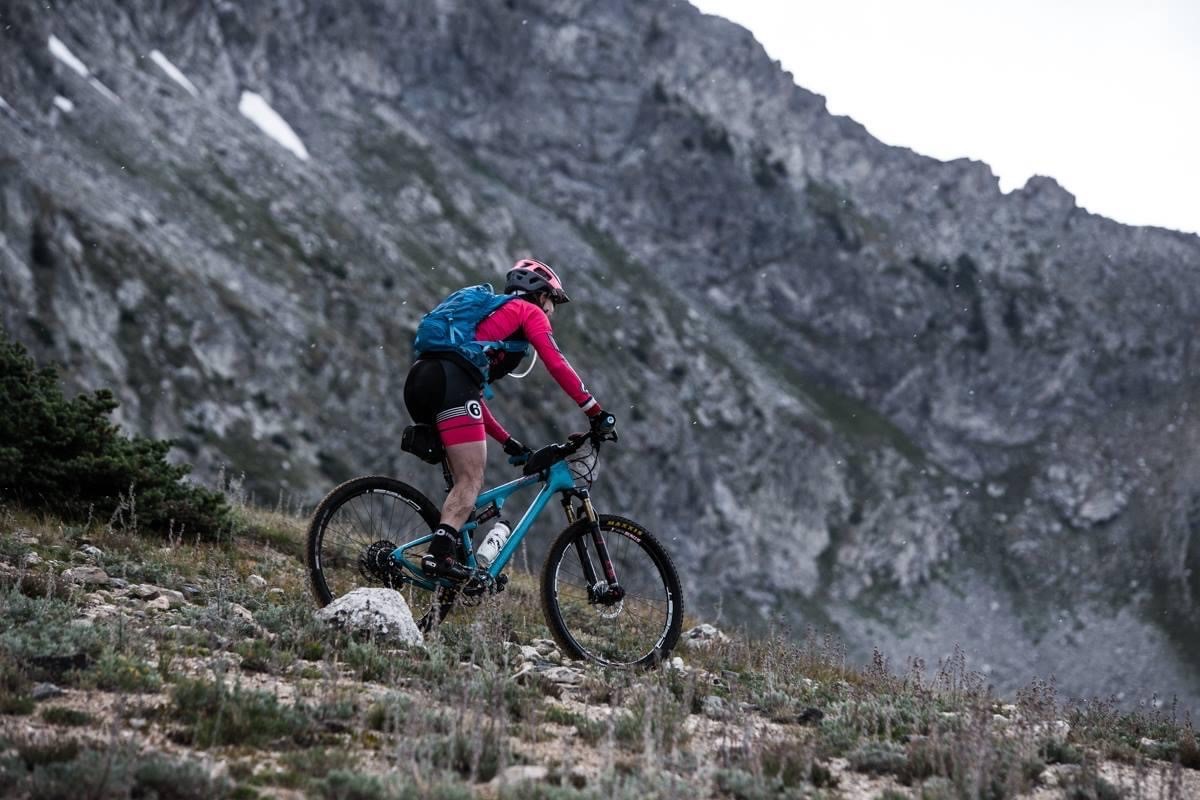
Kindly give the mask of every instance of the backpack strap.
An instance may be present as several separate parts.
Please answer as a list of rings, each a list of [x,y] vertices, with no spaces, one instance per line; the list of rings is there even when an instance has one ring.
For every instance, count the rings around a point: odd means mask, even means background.
[[[472,343],[478,345],[485,349],[490,349],[503,350],[507,352],[526,352],[529,346],[529,342],[511,341],[475,341]]]

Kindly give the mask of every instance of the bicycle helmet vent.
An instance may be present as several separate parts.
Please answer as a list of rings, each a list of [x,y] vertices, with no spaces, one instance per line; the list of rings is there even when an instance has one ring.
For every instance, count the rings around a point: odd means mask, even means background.
[[[526,293],[549,292],[551,299],[557,304],[570,302],[556,273],[547,264],[531,259],[526,259],[517,262],[506,276],[505,293]]]

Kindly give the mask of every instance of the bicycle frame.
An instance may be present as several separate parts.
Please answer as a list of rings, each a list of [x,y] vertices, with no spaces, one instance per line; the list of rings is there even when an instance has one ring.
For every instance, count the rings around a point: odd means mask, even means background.
[[[543,486],[512,531],[505,545],[487,569],[487,573],[494,579],[502,572],[525,536],[554,494],[569,491],[583,491],[586,497],[586,490],[578,490],[566,461],[557,461],[549,468]],[[433,537],[429,534],[399,546],[392,552],[391,557],[396,564],[404,568],[409,574],[404,575],[404,580],[432,592],[440,585],[452,584],[425,578],[419,564],[406,558],[407,551],[429,542]],[[499,510],[513,493],[543,481],[540,475],[528,475],[485,491],[479,495],[475,503],[475,508],[477,512],[494,502]],[[478,524],[473,518],[463,525],[461,530],[462,542],[467,554],[467,565],[474,570],[477,566],[471,534]]]

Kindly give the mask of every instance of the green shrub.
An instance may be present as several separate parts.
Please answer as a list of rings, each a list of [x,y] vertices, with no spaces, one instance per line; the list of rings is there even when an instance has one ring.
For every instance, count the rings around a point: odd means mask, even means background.
[[[1119,789],[1095,772],[1094,768],[1086,767],[1074,774],[1063,785],[1063,797],[1069,800],[1120,800],[1123,795]]]
[[[1072,745],[1063,740],[1055,738],[1045,741],[1040,749],[1039,754],[1047,764],[1080,764],[1083,757],[1081,752]]]
[[[1180,738],[1178,746],[1178,754],[1181,766],[1190,769],[1200,769],[1200,745],[1198,745],[1194,732],[1189,729]]]
[[[45,800],[74,800],[84,796],[96,800],[123,800],[129,797],[133,789],[134,781],[130,760],[117,752],[103,753],[89,750],[81,753],[75,759],[58,761],[36,766],[30,778],[31,796]]]
[[[850,768],[858,772],[870,774],[897,774],[905,768],[908,759],[905,748],[894,743],[873,741],[862,744],[849,754],[848,759]]]
[[[305,740],[312,731],[312,721],[303,707],[281,705],[273,695],[260,691],[243,689],[239,686],[229,686],[223,683],[186,679],[176,684],[172,693],[174,718],[186,724],[189,728],[183,737],[188,743],[203,747],[242,744],[253,747],[262,747],[280,739]]]
[[[599,796],[595,793],[582,791],[570,786],[557,786],[552,784],[525,782],[508,785],[501,787],[499,796],[500,800],[594,800]]]
[[[127,437],[108,418],[118,405],[109,390],[100,390],[68,400],[63,395],[54,368],[39,368],[21,345],[13,341],[0,329],[0,438],[0,499],[10,499],[30,508],[50,509],[67,519],[82,519],[92,516],[105,520],[120,512],[129,524],[165,531],[173,524],[174,529],[211,538],[230,533],[235,520],[223,495],[183,482],[191,467],[171,464],[164,459],[173,443],[139,436]]]
[[[501,748],[506,745],[493,727],[475,729],[469,732],[462,731],[432,738],[431,762],[434,766],[454,771],[464,778],[472,777],[479,782],[489,781],[497,774],[501,757]]]
[[[95,721],[93,716],[87,712],[63,706],[51,706],[42,708],[41,717],[50,724],[69,727],[78,727],[90,725]]]
[[[235,644],[233,649],[242,659],[240,667],[243,671],[279,674],[294,661],[294,655],[289,651],[281,649],[264,639],[248,639]]]
[[[366,716],[366,726],[372,730],[389,732],[402,731],[412,709],[412,701],[408,696],[392,693],[374,702],[368,710]]]
[[[331,770],[322,780],[316,782],[314,796],[329,800],[389,800],[396,796],[382,779],[373,775],[363,774],[343,769]]]
[[[0,647],[0,714],[26,715],[32,712],[34,708],[34,702],[29,694],[30,687],[29,682],[24,671],[16,660],[7,654]]]
[[[128,656],[107,648],[95,663],[86,677],[87,682],[101,690],[135,693],[157,692],[161,685],[161,679],[156,667],[137,659]]]
[[[363,681],[386,682],[395,672],[396,668],[392,657],[373,641],[365,641],[349,640],[346,645],[343,655],[344,663],[351,668],[359,679]]]
[[[160,800],[218,800],[229,797],[233,790],[232,782],[226,777],[212,777],[202,764],[189,760],[175,760],[163,755],[151,755],[140,760],[134,771],[134,781],[133,798],[156,798]]]
[[[0,628],[0,672],[6,683],[19,686],[22,680],[62,682],[73,680],[76,673],[91,664],[101,651],[104,642],[96,627],[73,624],[77,610],[73,605],[53,598],[31,598],[14,591],[0,593],[0,619],[4,619],[4,626]],[[5,688],[0,685],[0,695]]]
[[[232,783],[226,778],[213,778],[201,764],[186,760],[178,761],[161,754],[139,755],[126,747],[107,750],[81,749],[72,739],[56,743],[16,742],[17,759],[8,758],[0,767],[8,786],[24,788],[26,796],[52,800],[82,798],[125,800],[129,798],[155,798],[159,800],[223,800],[231,795]]]

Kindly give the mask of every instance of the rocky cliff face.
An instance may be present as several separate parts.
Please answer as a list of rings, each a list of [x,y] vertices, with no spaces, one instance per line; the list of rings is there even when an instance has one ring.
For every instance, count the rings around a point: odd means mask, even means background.
[[[937,659],[959,642],[1004,690],[1052,673],[1067,692],[1200,695],[1196,593],[1200,591],[1200,423],[1193,408],[1198,360],[1191,341],[1200,317],[1200,238],[1121,224],[1090,214],[1049,177],[1004,195],[986,164],[936,161],[883,143],[794,83],[742,29],[681,3],[508,2],[38,3],[15,0],[0,14],[0,320],[40,357],[60,360],[73,386],[113,386],[130,429],[181,440],[181,454],[210,479],[222,464],[244,474],[260,500],[312,499],[333,482],[363,471],[389,471],[437,491],[434,477],[398,451],[403,384],[415,320],[445,293],[467,282],[498,281],[514,258],[531,253],[560,267],[575,300],[556,321],[562,346],[623,430],[599,484],[601,505],[642,519],[671,545],[697,607],[755,625],[836,626],[856,651]],[[524,383],[499,383],[495,411],[521,439],[537,442],[579,427],[577,413],[540,370]],[[296,156],[238,111],[248,91],[264,98],[300,138],[310,158]]]

